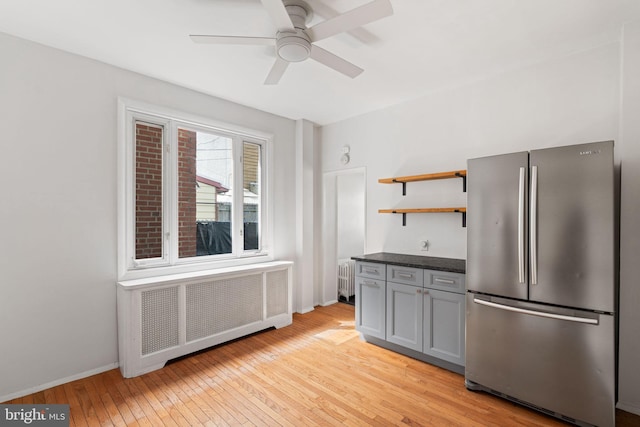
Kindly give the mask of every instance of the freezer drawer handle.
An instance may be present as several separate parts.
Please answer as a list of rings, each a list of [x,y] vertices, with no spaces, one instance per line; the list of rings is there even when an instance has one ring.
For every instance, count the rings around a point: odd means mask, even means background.
[[[598,325],[598,319],[585,318],[581,317],[569,316],[557,314],[542,312],[531,310],[514,307],[474,298],[474,302],[483,305],[524,314],[561,320],[565,320],[575,322],[589,324]]]

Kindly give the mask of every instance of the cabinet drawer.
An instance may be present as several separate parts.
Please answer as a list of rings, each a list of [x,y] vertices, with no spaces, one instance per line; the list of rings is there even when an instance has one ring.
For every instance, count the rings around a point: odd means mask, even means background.
[[[386,265],[378,263],[371,263],[356,261],[356,270],[355,275],[361,277],[371,278],[376,279],[385,280],[386,274]]]
[[[422,287],[423,285],[423,270],[418,268],[407,267],[394,265],[387,265],[387,273],[386,277],[387,281],[404,284],[407,284]]]
[[[430,270],[424,270],[424,286],[428,288],[436,289],[453,292],[461,293],[465,293],[465,276],[464,274]]]

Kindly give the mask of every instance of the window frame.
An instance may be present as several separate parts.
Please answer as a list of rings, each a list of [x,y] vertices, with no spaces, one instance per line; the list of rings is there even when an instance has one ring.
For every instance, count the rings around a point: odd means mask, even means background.
[[[273,193],[271,174],[273,135],[237,125],[222,122],[206,117],[194,115],[125,98],[118,98],[118,280],[150,277],[167,274],[198,271],[263,262],[273,260],[270,247],[273,219],[271,197]],[[233,171],[233,190],[233,194],[231,223],[232,249],[231,253],[180,258],[178,252],[178,151],[177,140],[178,128],[212,133],[232,139]],[[136,260],[135,255],[135,214],[136,204],[135,177],[136,169],[135,152],[136,146],[135,121],[143,121],[163,127],[163,194],[162,198],[163,220],[163,246],[162,257]],[[244,231],[243,212],[244,208],[242,156],[245,142],[257,144],[261,147],[259,223],[259,244],[257,250],[244,250],[243,235]]]

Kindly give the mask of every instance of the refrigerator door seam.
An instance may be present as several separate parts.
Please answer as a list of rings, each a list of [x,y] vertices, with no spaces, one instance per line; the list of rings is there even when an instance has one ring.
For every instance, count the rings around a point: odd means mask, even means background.
[[[580,323],[598,325],[599,323],[598,319],[594,319],[574,316],[570,316],[551,313],[542,312],[520,308],[510,306],[474,298],[474,303],[505,310],[519,313],[560,320],[565,320]]]

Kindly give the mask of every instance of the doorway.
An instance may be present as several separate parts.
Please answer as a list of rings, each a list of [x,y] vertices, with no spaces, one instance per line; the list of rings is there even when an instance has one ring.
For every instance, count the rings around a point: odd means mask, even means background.
[[[339,300],[351,303],[355,302],[354,290],[345,288],[343,280],[338,281],[339,266],[349,261],[351,257],[364,254],[365,246],[366,203],[365,192],[365,167],[347,170],[325,173],[323,181],[323,278],[322,297],[323,305],[328,305]],[[340,269],[340,276],[345,275],[344,267]]]

